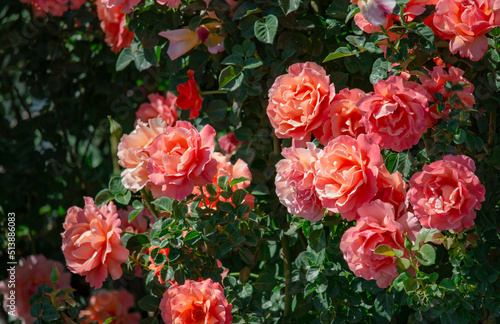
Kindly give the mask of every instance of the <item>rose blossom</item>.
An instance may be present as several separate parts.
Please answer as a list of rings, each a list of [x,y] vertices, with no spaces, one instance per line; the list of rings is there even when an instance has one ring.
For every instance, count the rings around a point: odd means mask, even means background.
[[[164,120],[167,126],[173,126],[177,120],[177,116],[176,103],[177,97],[173,94],[168,91],[165,97],[159,94],[152,94],[148,95],[149,103],[145,103],[141,104],[141,105],[136,113],[136,126],[138,121],[143,121],[141,122],[147,123],[149,119],[160,117]]]
[[[67,0],[20,0],[20,2],[31,5],[33,12],[36,17],[42,17],[47,14],[51,14],[53,16],[57,17],[61,17],[68,9]]]
[[[401,173],[397,171],[393,173],[389,173],[384,164],[379,170],[377,181],[377,192],[373,199],[373,201],[378,199],[385,203],[389,203],[394,206],[395,212],[395,218],[397,219],[403,216],[407,211],[408,204],[406,199],[407,183],[403,179]]]
[[[123,232],[131,232],[137,234],[141,233],[145,233],[148,229],[149,225],[149,221],[144,217],[144,211],[139,212],[131,223],[128,222],[130,212],[131,212],[135,209],[131,206],[127,206],[127,210],[122,209],[118,209],[117,212],[121,221],[121,228]]]
[[[218,144],[221,150],[225,155],[229,157],[233,155],[240,144],[240,141],[238,141],[234,133],[235,132],[229,132],[225,135],[221,136],[218,140]]]
[[[316,161],[314,167],[316,171],[316,176],[314,184],[319,197],[323,203],[323,207],[334,213],[340,213],[343,218],[349,221],[358,219],[356,209],[373,198],[377,192],[377,177],[383,162],[379,146],[370,142],[363,133],[356,139],[346,135],[340,136],[330,141]]]
[[[297,148],[291,147],[283,149],[281,154],[286,158],[277,163],[276,168],[277,173],[275,183],[276,189],[276,193],[281,203],[287,208],[288,212],[299,217],[312,221],[320,221],[324,216],[324,209],[314,187],[315,173],[314,165],[322,152],[313,142],[306,143],[307,148]]]
[[[382,147],[388,149],[400,152],[411,147],[417,143],[426,130],[426,120],[428,112],[428,101],[426,97],[419,92],[417,83],[405,81],[403,77],[395,76],[391,76],[386,81],[381,80],[374,86],[375,94],[362,98],[358,103],[358,108],[363,116],[362,122],[366,129],[368,138]]]
[[[185,121],[178,121],[176,125],[167,129],[165,132],[157,136],[150,148],[150,157],[147,164],[147,170],[149,177],[154,184],[162,187],[155,188],[151,188],[152,192],[155,197],[166,196],[173,199],[182,200],[192,193],[194,186],[202,186],[212,182],[212,179],[217,171],[217,162],[212,156],[215,146],[214,141],[215,131],[210,125],[206,125],[200,133],[193,125]]]
[[[396,0],[351,0],[351,3],[358,6],[360,9],[361,13],[365,19],[375,26],[379,26],[385,23],[386,16],[391,15],[396,5]]]
[[[70,289],[71,275],[60,262],[48,259],[42,255],[31,255],[20,259],[18,265],[15,266],[15,287],[13,287],[8,278],[0,282],[0,292],[4,297],[3,306],[6,312],[12,311],[11,305],[13,300],[15,307],[15,317],[20,318],[23,324],[32,324],[36,319],[30,315],[30,297],[36,293],[39,286],[46,283],[49,287],[53,287],[51,276],[54,263],[60,274],[60,277],[56,285],[56,289]],[[8,270],[7,274],[13,273]],[[14,295],[15,299],[10,298]],[[13,295],[11,291],[15,292]]]
[[[311,62],[294,64],[289,67],[289,73],[278,77],[269,91],[269,101],[267,109],[267,114],[278,138],[291,138],[304,143],[308,141],[313,130],[320,126],[323,121],[322,117],[323,113],[328,107],[335,94],[334,84],[330,85],[329,77],[323,68],[315,63]]]
[[[160,304],[160,308],[163,321],[167,324],[193,324],[198,323],[217,324],[227,324],[232,323],[232,314],[231,316],[232,305],[228,303],[222,287],[219,283],[215,283],[210,279],[199,281],[194,281],[189,279],[182,285],[175,283],[170,286],[164,294]]]
[[[447,154],[443,159],[424,166],[422,171],[414,174],[410,180],[410,189],[408,193],[408,199],[413,208],[415,213],[422,225],[427,228],[434,228],[438,230],[452,230],[459,233],[464,228],[473,227],[476,214],[475,210],[481,209],[481,204],[485,199],[485,190],[478,178],[474,173],[475,169],[474,161],[469,157],[462,155],[455,156]]]
[[[386,245],[392,248],[405,251],[406,257],[410,254],[404,247],[405,233],[410,237],[415,238],[420,228],[417,220],[411,213],[407,213],[403,219],[396,220],[394,208],[391,204],[383,202],[379,200],[365,204],[358,209],[360,217],[355,226],[350,228],[343,234],[340,244],[340,248],[349,267],[354,274],[367,280],[375,279],[377,284],[381,288],[387,288],[398,275],[396,257],[376,254],[374,252],[379,245]]]
[[[93,321],[97,321],[99,323],[104,323],[108,318],[115,317],[112,322],[118,324],[132,324],[139,323],[141,316],[139,312],[129,313],[129,309],[134,306],[134,296],[125,290],[118,291],[100,291],[91,297],[88,307],[85,309],[80,311],[79,318],[86,316],[88,317],[80,323],[87,324]]]
[[[361,89],[343,89],[334,97],[328,109],[324,113],[323,119],[324,123],[314,130],[314,135],[322,145],[327,145],[330,140],[341,135],[348,135],[355,138],[359,135],[365,133],[364,127],[361,123],[362,116],[357,107],[357,102],[366,95]]]
[[[134,32],[129,31],[128,27],[125,27],[126,19],[125,15],[120,12],[122,7],[118,6],[108,8],[103,2],[103,0],[97,0],[96,2],[98,18],[101,21],[100,26],[105,34],[105,42],[110,46],[112,51],[117,54],[124,48],[130,47],[131,44],[134,38]]]
[[[104,5],[109,8],[114,7],[120,7],[120,12],[124,14],[130,13],[133,11],[133,7],[137,6],[139,4],[140,0],[101,0]]]
[[[445,40],[450,40],[449,48],[452,54],[459,52],[461,57],[468,57],[473,61],[477,61],[482,58],[488,47],[488,41],[485,34],[494,28],[500,25],[500,7],[497,0],[441,0],[437,3],[435,14],[427,19],[426,21],[439,37]]]
[[[172,8],[178,8],[182,2],[181,0],[157,0],[157,4],[158,3],[162,5],[165,5]]]
[[[102,204],[100,210],[95,204],[92,198],[88,197],[84,197],[85,205],[83,209],[76,206],[71,207],[68,211],[63,226],[65,230],[61,235],[63,241],[62,248],[69,270],[86,277],[86,281],[93,287],[97,289],[101,287],[109,272],[114,281],[122,276],[122,270],[120,265],[128,259],[129,251],[122,244],[120,239],[122,230],[120,228],[121,222],[118,216],[115,205],[111,201],[108,205]]]
[[[190,114],[189,119],[193,119],[199,116],[199,111],[201,108],[203,100],[200,95],[198,86],[194,78],[194,71],[190,70],[188,72],[189,79],[187,83],[177,85],[177,90],[179,93],[176,104],[181,110],[185,110],[190,109]]]
[[[134,131],[131,132],[130,135],[123,135],[118,146],[118,157],[120,166],[126,168],[122,173],[122,182],[125,187],[132,191],[137,191],[141,189],[150,182],[146,168],[150,154],[149,150],[155,138],[166,130],[167,126],[165,122],[162,118],[156,118],[149,120],[148,124],[138,121]]]
[[[448,102],[456,93],[459,98],[465,107],[472,108],[475,102],[474,96],[473,95],[474,87],[472,83],[463,77],[465,71],[451,66],[447,73],[442,66],[435,66],[430,74],[431,78],[420,76],[419,78],[423,88],[427,95],[429,102],[437,101],[434,97],[434,93],[439,93],[443,96],[441,102],[446,103],[443,112],[439,113],[437,109],[437,104],[430,105],[427,121],[427,126],[432,127],[440,119],[447,115],[451,109],[460,107],[458,103],[453,106]],[[463,90],[459,91],[450,92],[446,90],[444,84],[450,80],[453,84],[463,84]]]

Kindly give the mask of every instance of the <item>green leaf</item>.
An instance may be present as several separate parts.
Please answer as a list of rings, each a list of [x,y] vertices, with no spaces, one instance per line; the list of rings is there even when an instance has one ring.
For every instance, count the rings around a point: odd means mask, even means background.
[[[209,195],[213,197],[216,197],[218,194],[217,187],[213,184],[208,184],[206,187],[206,189]]]
[[[253,255],[248,249],[244,248],[240,248],[239,253],[240,256],[245,263],[249,264],[253,264],[254,262],[254,257]]]
[[[244,62],[243,59],[239,56],[233,54],[228,56],[219,64],[226,65],[244,66]]]
[[[336,51],[329,54],[323,61],[323,63],[336,59],[348,56],[350,56],[354,55],[358,53],[358,51],[352,51],[350,50],[346,47],[339,47]]]
[[[375,300],[374,304],[376,312],[384,318],[389,321],[391,321],[395,308],[394,298],[392,294],[387,293],[385,294],[379,294]]]
[[[116,320],[116,317],[111,317],[107,319],[103,322],[103,324],[107,324],[111,323],[115,318]]]
[[[374,253],[379,255],[383,255],[393,257],[396,255],[392,247],[391,247],[387,245],[380,245],[375,249]]]
[[[240,67],[236,68],[231,65],[222,70],[219,76],[219,89],[224,90],[233,91],[240,87],[243,80],[244,76]]]
[[[232,203],[236,206],[240,205],[243,201],[245,198],[247,193],[246,192],[244,189],[239,189],[235,191],[232,196]]]
[[[264,21],[257,20],[254,25],[254,33],[258,40],[265,43],[272,44],[274,41],[275,36],[277,32],[278,26],[278,20],[276,16],[271,14],[266,16]]]
[[[439,283],[439,287],[443,289],[444,291],[453,292],[456,290],[456,286],[453,280],[449,278],[445,278]]]
[[[254,69],[259,67],[263,65],[263,63],[262,61],[257,59],[258,58],[251,57],[247,59],[246,59],[243,66],[245,70],[246,69]]]
[[[453,137],[453,141],[458,145],[462,144],[466,141],[467,137],[467,131],[463,129],[459,129],[457,135],[456,133]]]
[[[145,311],[150,311],[154,312],[158,309],[159,305],[159,301],[157,297],[150,295],[146,295],[146,296],[140,299],[137,303],[140,309],[144,310]]]
[[[130,48],[131,47],[123,48],[119,55],[116,62],[116,71],[120,71],[126,68],[135,58]]]
[[[397,261],[398,266],[403,270],[406,270],[410,268],[411,264],[410,260],[406,258],[398,258]]]
[[[405,287],[405,282],[406,282],[410,280],[411,282],[412,278],[410,274],[406,272],[402,272],[394,281],[393,284],[396,290],[398,291],[402,291]]]
[[[142,210],[136,209],[133,210],[129,213],[128,220],[129,223],[133,222],[134,220],[137,216]]]
[[[152,200],[152,204],[156,206],[159,212],[163,213],[164,212],[171,213],[172,211],[172,201],[170,198],[166,197],[162,197],[153,201]]]
[[[115,200],[119,203],[124,205],[128,205],[129,202],[131,198],[131,193],[132,192],[128,191],[124,194],[116,194],[115,196]]]
[[[306,276],[306,280],[310,282],[314,282],[318,277],[321,271],[318,267],[311,267],[307,269]]]
[[[148,49],[140,48],[133,53],[135,58],[134,62],[136,66],[136,68],[140,71],[146,70],[152,66],[159,66],[157,59],[156,53],[155,53],[154,49]]]
[[[239,177],[237,178],[236,178],[230,181],[229,184],[231,186],[233,186],[237,184],[245,181],[250,180],[250,179],[243,177]]]
[[[198,237],[200,236],[200,233],[198,231],[194,230],[188,233],[184,239],[184,241],[188,241]]]
[[[436,255],[435,250],[432,246],[428,244],[424,244],[420,249],[420,250],[415,252],[415,256],[420,263],[425,266],[427,266],[431,265],[435,263]]]
[[[278,2],[280,7],[282,10],[285,16],[294,11],[298,9],[300,5],[301,1],[299,0],[279,0]]]

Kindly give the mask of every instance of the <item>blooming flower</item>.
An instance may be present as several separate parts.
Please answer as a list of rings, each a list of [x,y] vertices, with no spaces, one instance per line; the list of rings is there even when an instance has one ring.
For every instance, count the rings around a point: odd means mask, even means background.
[[[146,168],[150,154],[149,150],[155,138],[166,130],[167,126],[165,122],[162,118],[156,118],[149,120],[148,124],[138,121],[134,131],[131,132],[130,135],[123,135],[118,146],[118,157],[120,166],[126,168],[122,173],[122,182],[125,187],[132,191],[137,191],[141,189],[150,182]]]
[[[199,116],[199,111],[201,108],[203,100],[200,95],[198,86],[194,77],[194,71],[190,70],[188,72],[189,80],[185,83],[177,85],[177,91],[179,92],[179,96],[177,98],[176,104],[181,110],[185,110],[190,109],[190,114],[189,119],[193,119]]]
[[[287,208],[288,212],[302,218],[312,221],[320,221],[324,216],[324,210],[321,201],[316,192],[314,184],[315,176],[315,163],[323,151],[316,147],[314,143],[306,143],[307,148],[298,148],[290,147],[282,150],[282,154],[285,158],[277,163],[276,168],[277,173],[275,183],[276,189],[276,193],[281,203]]]
[[[379,200],[365,204],[358,209],[360,217],[355,226],[350,228],[343,234],[340,244],[340,248],[349,267],[354,274],[367,280],[375,279],[377,284],[381,288],[387,288],[398,275],[396,257],[376,254],[374,252],[379,245],[386,245],[394,249],[403,250],[408,258],[409,253],[404,247],[405,233],[410,233],[409,237],[415,237],[421,227],[415,217],[410,213],[406,214],[405,218],[396,220],[394,208],[391,204],[383,202]]]
[[[33,12],[36,17],[41,17],[47,14],[51,14],[52,16],[59,17],[63,15],[68,9],[67,0],[19,0],[23,3],[31,5]]]
[[[225,135],[221,136],[218,140],[218,144],[222,152],[228,157],[232,156],[235,152],[240,143],[237,139],[234,133],[235,132],[229,132]]]
[[[120,227],[121,223],[115,206],[112,201],[108,205],[102,204],[100,210],[95,204],[92,198],[84,196],[85,204],[84,209],[74,206],[69,209],[63,226],[65,230],[62,234],[63,243],[62,246],[63,253],[66,259],[67,267],[74,273],[86,276],[86,280],[92,287],[100,288],[109,273],[114,280],[119,279],[122,275],[122,270],[120,265],[128,259],[129,251],[122,244],[121,239],[121,231]]]
[[[121,7],[119,6],[108,7],[103,2],[103,0],[96,0],[98,18],[101,20],[100,25],[105,34],[105,41],[111,48],[114,53],[119,53],[124,48],[130,47],[131,44],[134,38],[134,32],[129,31],[128,27],[125,27],[126,19],[125,15],[121,11]]]
[[[147,172],[150,179],[158,188],[152,188],[152,192],[155,197],[166,196],[173,199],[182,200],[192,193],[195,185],[202,186],[212,182],[212,179],[217,171],[217,162],[212,156],[215,145],[213,140],[216,132],[210,125],[206,125],[200,133],[190,122],[183,121],[178,121],[175,126],[169,128],[163,133],[157,136],[150,148],[150,157],[147,164]]]
[[[158,3],[162,5],[165,5],[172,8],[178,8],[182,2],[181,0],[157,0],[157,4]]]
[[[101,0],[104,5],[109,8],[114,7],[120,7],[120,12],[124,14],[130,13],[133,11],[133,7],[137,6],[139,4],[140,0]]]
[[[140,106],[138,111],[136,113],[136,126],[138,121],[141,121],[148,124],[148,120],[159,117],[165,120],[166,126],[170,126],[174,125],[177,120],[176,102],[177,98],[173,93],[167,92],[165,97],[159,94],[152,94],[148,95],[149,103],[144,103]]]
[[[130,224],[128,220],[130,212],[135,209],[131,206],[127,206],[127,210],[121,209],[117,210],[121,223],[120,229],[121,228],[123,232],[131,232],[137,234],[141,233],[145,233],[148,229],[150,223],[144,216],[145,211],[141,211],[134,219]]]
[[[351,3],[358,6],[364,18],[371,24],[375,26],[379,26],[384,24],[387,15],[391,15],[396,5],[396,0],[351,0]]]
[[[310,138],[312,131],[319,127],[323,122],[323,113],[328,107],[335,94],[334,84],[330,85],[329,77],[323,68],[315,63],[311,62],[294,64],[289,67],[289,73],[278,77],[269,91],[269,101],[267,109],[267,114],[278,138],[291,138],[305,144]]]
[[[455,156],[447,154],[443,159],[424,166],[421,172],[415,173],[410,180],[410,189],[408,193],[408,199],[414,210],[415,214],[422,225],[427,228],[434,228],[440,230],[452,230],[459,233],[463,228],[473,227],[476,214],[475,210],[481,209],[481,204],[485,199],[485,190],[478,178],[474,173],[475,169],[474,161],[469,157],[462,155]]]
[[[389,173],[384,164],[379,170],[377,181],[377,192],[372,200],[380,200],[385,203],[390,203],[394,208],[395,214],[395,218],[398,219],[403,216],[407,211],[408,204],[406,198],[407,183],[403,179],[401,173],[397,171],[393,173]]]
[[[350,221],[358,218],[357,212],[357,208],[369,201],[374,197],[377,192],[377,177],[383,162],[379,146],[370,142],[365,134],[361,134],[355,139],[349,136],[345,135],[340,136],[330,141],[316,161],[314,166],[316,171],[315,184],[317,193],[325,208],[332,212],[339,213],[345,219]]]
[[[93,321],[97,321],[99,323],[104,323],[109,318],[115,317],[111,323],[122,324],[132,324],[139,323],[141,316],[138,312],[129,313],[129,309],[134,306],[134,297],[127,290],[116,291],[100,291],[91,297],[88,307],[81,311],[80,310],[79,318],[86,316],[88,317],[80,323],[87,324]]]
[[[224,291],[222,287],[219,283],[215,283],[210,279],[199,281],[188,280],[182,285],[175,283],[170,286],[164,294],[160,304],[160,308],[163,321],[167,324],[193,324],[198,323],[217,324],[227,324],[232,323],[232,314],[231,316],[232,305],[228,303],[224,295]]]
[[[428,101],[418,88],[418,84],[406,81],[401,77],[397,76],[391,76],[387,81],[381,80],[374,86],[375,94],[362,98],[358,103],[358,107],[363,116],[362,122],[366,129],[368,138],[382,147],[400,152],[401,151],[410,148],[417,143],[426,130],[426,120],[428,112]]]
[[[54,263],[60,274],[60,277],[56,285],[56,289],[70,289],[71,275],[60,262],[48,259],[42,255],[32,255],[20,259],[18,265],[15,266],[15,287],[8,281],[13,278],[8,278],[0,282],[0,292],[4,297],[3,302],[3,306],[6,312],[13,311],[16,317],[20,318],[23,324],[32,324],[36,319],[30,315],[30,297],[36,293],[39,286],[45,284],[52,288],[51,274]],[[14,290],[14,294],[10,293]],[[14,273],[9,271],[8,273]]]

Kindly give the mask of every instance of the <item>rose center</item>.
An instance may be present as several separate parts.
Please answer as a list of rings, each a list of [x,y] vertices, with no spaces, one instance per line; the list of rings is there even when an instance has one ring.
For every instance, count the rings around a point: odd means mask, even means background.
[[[203,320],[205,317],[205,313],[203,309],[203,305],[199,305],[198,303],[193,303],[193,305],[194,309],[191,312],[191,317],[193,321],[197,322]]]
[[[197,33],[198,36],[203,43],[207,41],[207,39],[208,41],[209,31],[207,27],[202,25],[198,28]]]

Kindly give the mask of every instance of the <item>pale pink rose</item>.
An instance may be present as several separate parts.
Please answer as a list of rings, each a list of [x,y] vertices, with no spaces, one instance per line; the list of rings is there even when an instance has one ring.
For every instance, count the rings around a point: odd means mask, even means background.
[[[440,0],[436,6],[436,10],[432,20],[425,20],[441,39],[450,41],[449,48],[452,54],[459,52],[461,57],[467,57],[473,61],[477,61],[482,58],[488,47],[488,41],[485,34],[494,28],[500,25],[500,6],[497,0]]]
[[[364,124],[369,139],[383,148],[389,149],[400,152],[409,148],[418,143],[421,137],[427,129],[426,124],[426,120],[428,112],[428,100],[418,89],[418,84],[405,81],[401,76],[392,76],[385,80],[381,80],[373,86],[375,91],[373,95],[362,98],[358,103],[358,108],[363,115],[362,123]]]
[[[129,252],[122,244],[120,239],[122,230],[120,228],[121,222],[118,216],[115,205],[111,201],[108,205],[102,204],[100,210],[95,204],[92,198],[88,197],[84,197],[85,205],[83,209],[76,206],[71,207],[68,211],[63,226],[65,230],[62,234],[62,248],[66,261],[68,269],[72,272],[86,277],[86,281],[93,287],[97,289],[101,287],[109,272],[113,280],[119,279],[122,275],[121,263],[125,263],[128,258]]]
[[[410,180],[410,188],[408,192],[408,199],[413,208],[415,214],[422,225],[427,228],[434,228],[440,230],[452,230],[459,233],[464,228],[473,227],[476,214],[475,210],[481,209],[481,204],[485,199],[485,190],[478,178],[474,173],[475,169],[474,161],[469,157],[462,155],[457,156],[447,155],[443,159],[424,166],[422,171],[414,174]]]
[[[4,272],[8,277],[0,283],[0,294],[4,296],[3,302],[3,306],[6,312],[13,312],[17,318],[19,318],[23,324],[31,324],[37,319],[31,316],[30,311],[31,306],[29,301],[31,296],[37,293],[37,288],[43,284],[47,284],[48,287],[53,287],[51,276],[54,263],[60,274],[56,287],[58,289],[70,289],[71,275],[60,262],[48,259],[42,255],[31,255],[25,258],[21,258],[16,266],[7,266],[8,269],[14,268],[16,270]],[[14,290],[14,294],[10,293]],[[8,259],[4,258],[5,262]]]
[[[340,248],[343,252],[343,256],[351,270],[357,276],[369,280],[374,279],[380,288],[385,288],[391,285],[392,281],[398,276],[396,257],[375,254],[374,252],[379,245],[386,245],[396,249],[405,251],[405,256],[409,258],[409,253],[404,247],[405,233],[411,233],[409,236],[415,237],[420,227],[414,216],[409,213],[403,220],[396,220],[394,208],[391,204],[383,202],[379,200],[375,200],[360,207],[358,211],[361,217],[356,223],[356,226],[349,228],[344,234],[341,239]]]
[[[212,182],[212,179],[217,171],[217,162],[212,156],[215,147],[214,139],[216,132],[210,125],[206,125],[200,132],[190,123],[185,121],[178,121],[175,126],[169,128],[163,133],[157,136],[150,148],[150,157],[147,164],[147,171],[150,179],[158,188],[156,189],[152,188],[152,192],[155,197],[166,196],[173,199],[182,200],[192,193],[195,186],[202,186]]]
[[[359,135],[365,133],[365,129],[361,122],[362,116],[357,107],[357,102],[362,98],[366,96],[365,92],[359,89],[343,89],[334,97],[328,109],[324,113],[323,119],[324,123],[314,130],[314,135],[322,145],[327,145],[330,140],[341,135],[348,135],[355,138]]]
[[[133,7],[137,6],[139,4],[140,0],[101,0],[104,5],[109,8],[114,7],[120,7],[120,12],[124,14],[130,13],[133,11]]]
[[[230,161],[227,157],[216,151],[212,156],[217,162],[217,171],[212,180],[212,184],[216,187],[217,193],[216,198],[213,202],[208,199],[210,196],[205,186],[202,189],[203,193],[206,198],[205,204],[210,208],[216,210],[216,206],[218,201],[228,202],[232,203],[232,197],[228,198],[224,198],[219,194],[223,191],[218,185],[218,178],[222,176],[227,176],[228,178],[227,182],[228,184],[233,180],[239,178],[246,178],[246,180],[230,186],[233,192],[239,189],[246,189],[250,184],[252,179],[252,175],[248,167],[247,163],[240,159],[238,159],[234,165]],[[254,207],[254,201],[255,197],[251,194],[247,193],[242,203],[248,205],[251,211]],[[201,193],[198,187],[195,187],[192,193],[199,196]]]
[[[144,216],[145,210],[140,212],[134,219],[130,224],[128,220],[130,212],[135,209],[131,206],[127,206],[127,210],[122,209],[118,209],[117,213],[121,221],[121,228],[123,232],[131,232],[136,234],[143,233],[147,232],[150,224],[150,221]]]
[[[141,189],[150,182],[146,168],[150,154],[149,150],[155,138],[166,130],[167,126],[165,122],[162,118],[156,118],[149,120],[148,124],[138,121],[135,130],[128,135],[123,135],[118,146],[118,152],[117,154],[119,159],[118,163],[126,169],[121,173],[123,186],[132,191],[137,191]]]
[[[176,103],[177,97],[173,94],[168,91],[165,97],[159,94],[152,94],[148,95],[149,102],[141,104],[141,105],[136,113],[136,120],[135,124],[137,124],[138,120],[148,124],[148,120],[159,117],[163,119],[167,126],[172,126],[176,123],[178,115],[177,114]]]
[[[167,324],[195,324],[199,323],[212,324],[227,324],[232,323],[232,318],[231,311],[233,306],[229,303],[224,295],[224,291],[221,285],[209,279],[201,281],[194,281],[189,279],[182,285],[175,283],[170,286],[164,294],[160,304],[160,308],[163,321]]]
[[[238,141],[234,133],[235,132],[229,132],[225,135],[221,136],[218,140],[218,144],[222,152],[228,157],[232,156],[233,155],[240,144],[240,141]]]
[[[435,102],[434,93],[440,93],[443,98],[441,102],[445,103],[444,111],[441,113],[438,112],[438,105],[434,104],[429,107],[429,112],[427,120],[427,127],[431,127],[436,124],[438,120],[448,115],[451,109],[457,108],[461,105],[457,103],[453,106],[447,101],[451,100],[454,94],[458,95],[464,106],[468,108],[472,108],[475,102],[473,94],[474,89],[474,85],[469,81],[463,77],[465,71],[451,66],[447,73],[444,68],[436,65],[430,73],[431,78],[420,76],[420,81],[427,97],[429,102]],[[463,90],[451,92],[447,91],[444,86],[447,81],[450,81],[454,84],[459,84],[463,86]]]
[[[140,322],[142,316],[137,312],[129,313],[129,309],[134,306],[134,296],[125,290],[115,291],[100,291],[91,297],[89,304],[85,309],[80,311],[79,318],[86,316],[88,317],[80,323],[87,324],[92,321],[96,321],[99,323],[104,323],[109,318],[115,317],[112,322],[114,324],[136,324]]]
[[[364,18],[374,26],[379,26],[385,23],[386,16],[391,15],[396,5],[396,0],[351,0],[351,3],[358,6]]]
[[[323,113],[328,107],[335,94],[334,84],[330,85],[330,81],[324,69],[315,63],[311,62],[294,64],[289,67],[289,73],[278,77],[269,91],[269,100],[267,110],[267,114],[278,138],[292,138],[299,141],[305,142],[309,141],[312,131],[320,126],[323,122]]]
[[[158,3],[162,5],[165,5],[172,8],[177,8],[181,5],[182,1],[180,0],[157,0],[157,4]]]
[[[379,170],[377,181],[377,192],[372,200],[380,200],[385,203],[389,203],[394,206],[395,211],[395,215],[396,219],[397,219],[405,215],[407,211],[408,205],[406,198],[406,193],[408,185],[403,179],[401,174],[397,171],[391,174],[388,171],[384,164]]]
[[[316,171],[315,185],[318,195],[322,202],[324,207],[331,212],[338,213],[345,219],[349,221],[357,219],[358,217],[356,210],[365,203],[370,201],[377,194],[377,179],[379,171],[383,164],[383,159],[381,155],[379,146],[370,142],[363,133],[356,139],[346,135],[340,136],[330,141],[316,161],[314,166]]]
[[[287,208],[288,212],[299,217],[312,221],[320,221],[324,216],[324,210],[321,201],[316,192],[314,184],[315,176],[315,164],[322,152],[313,142],[306,143],[307,148],[297,148],[291,147],[283,149],[281,154],[286,158],[277,163],[276,168],[277,173],[275,183],[276,189],[276,193],[281,203]]]
[[[134,32],[129,31],[128,27],[125,27],[126,21],[125,14],[121,13],[121,6],[116,6],[108,8],[103,2],[103,0],[97,0],[96,2],[98,18],[101,22],[100,25],[105,34],[105,41],[111,48],[114,53],[119,53],[124,48],[130,47],[131,44],[134,38]]]
[[[59,17],[63,15],[68,9],[67,0],[20,0],[20,2],[25,3],[31,5],[33,12],[36,17],[41,17],[47,14],[51,14],[53,16]]]

